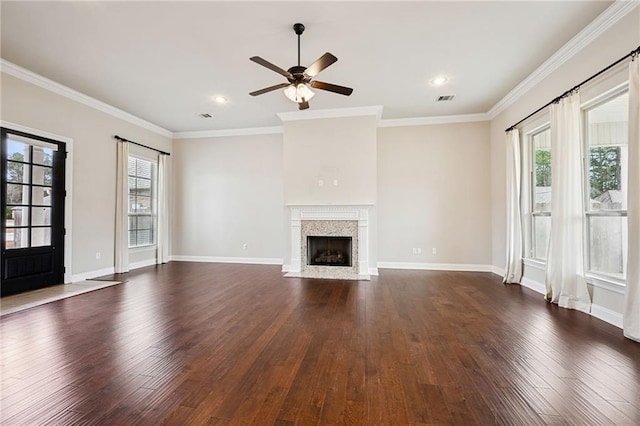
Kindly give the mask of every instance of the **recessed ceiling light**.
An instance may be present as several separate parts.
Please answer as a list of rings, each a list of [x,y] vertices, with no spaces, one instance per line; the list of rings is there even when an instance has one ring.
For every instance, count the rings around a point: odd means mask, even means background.
[[[219,95],[218,95],[214,97],[214,101],[219,104],[223,104],[228,102],[227,98],[223,96]]]
[[[445,76],[441,75],[436,77],[431,80],[431,84],[437,86],[441,86],[448,82],[448,78]]]

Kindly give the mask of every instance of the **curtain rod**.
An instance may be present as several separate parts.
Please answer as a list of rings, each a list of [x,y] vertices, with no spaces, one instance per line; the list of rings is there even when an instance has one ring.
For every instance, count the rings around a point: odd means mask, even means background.
[[[576,91],[583,85],[607,71],[617,65],[621,62],[630,57],[634,58],[640,54],[640,46],[629,53],[624,56],[608,66],[596,73],[577,85],[562,94],[519,121],[508,128],[504,131],[507,132],[513,130],[520,124],[552,104],[557,103],[563,98],[568,96],[575,91]]]
[[[117,135],[114,135],[114,139],[125,142],[131,143],[160,153],[160,154],[170,156],[171,154],[167,152],[151,147],[132,141],[121,137]]]

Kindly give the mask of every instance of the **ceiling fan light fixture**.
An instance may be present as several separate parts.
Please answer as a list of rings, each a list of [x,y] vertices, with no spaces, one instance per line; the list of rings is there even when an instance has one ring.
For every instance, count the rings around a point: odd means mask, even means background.
[[[305,101],[309,101],[315,94],[306,83],[300,83],[296,84],[292,83],[284,89],[284,93],[287,98],[294,102],[299,103]]]

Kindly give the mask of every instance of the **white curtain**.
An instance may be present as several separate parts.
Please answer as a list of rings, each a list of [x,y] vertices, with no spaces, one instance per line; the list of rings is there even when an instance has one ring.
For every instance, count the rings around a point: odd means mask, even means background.
[[[168,181],[167,158],[169,156],[160,153],[158,161],[158,182],[157,197],[158,215],[157,238],[157,253],[156,264],[168,263],[169,259],[169,213],[168,190],[169,183]]]
[[[519,131],[515,129],[506,133],[507,181],[507,246],[506,248],[507,254],[504,283],[520,283],[523,271],[523,245],[520,201],[521,187],[521,165],[520,148]]]
[[[115,273],[124,273],[129,271],[128,234],[128,168],[129,144],[126,142],[118,141],[117,147],[116,210],[115,243]]]
[[[624,335],[629,338],[640,342],[640,123],[640,58],[636,57],[630,64],[629,87],[629,133],[628,162],[629,166],[628,183],[628,252],[627,277],[623,323]]]
[[[581,114],[578,94],[571,94],[550,107],[551,117],[551,159],[552,181],[551,214],[551,232],[545,278],[547,300],[566,308],[589,312],[591,303],[585,278],[584,257],[584,211],[583,196],[584,179],[581,134]]]

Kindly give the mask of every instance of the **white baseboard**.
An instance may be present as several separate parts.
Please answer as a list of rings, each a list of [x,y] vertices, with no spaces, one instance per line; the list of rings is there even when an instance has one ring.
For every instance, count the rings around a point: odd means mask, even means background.
[[[506,272],[505,269],[492,265],[491,268],[491,272],[502,277],[504,277]]]
[[[77,274],[72,275],[71,280],[72,283],[75,283],[107,275],[111,275],[115,273],[115,269],[116,268],[112,267],[91,271],[83,273]]]
[[[623,315],[620,313],[593,303],[591,306],[591,315],[615,326],[622,329],[623,327]]]
[[[376,276],[380,275],[379,274],[378,268],[369,268],[369,275]]]
[[[130,262],[129,269],[132,270],[148,266],[151,266],[156,264],[156,260],[157,259],[154,258],[145,260],[137,262],[131,263]]]
[[[277,258],[255,258],[233,257],[222,257],[200,256],[171,255],[171,261],[199,262],[212,263],[227,263],[250,264],[283,265],[283,259]]]
[[[377,264],[378,268],[387,269],[402,269],[425,270],[459,271],[486,272],[492,272],[492,265],[470,264],[451,264],[429,263],[398,262],[378,262]]]
[[[546,288],[545,284],[531,279],[529,278],[523,277],[521,281],[521,285],[539,293],[539,294],[546,295]]]

